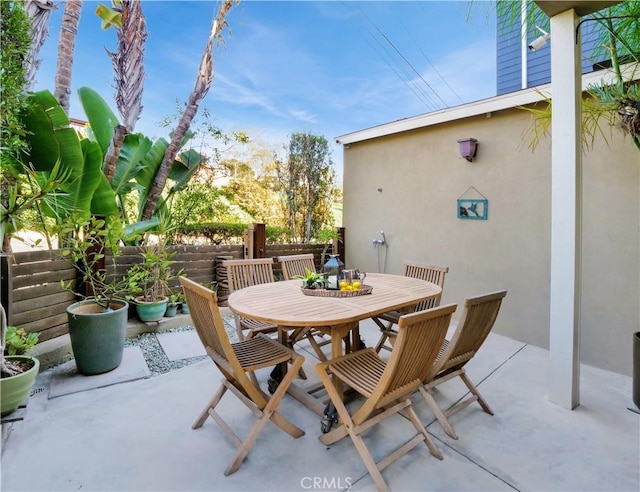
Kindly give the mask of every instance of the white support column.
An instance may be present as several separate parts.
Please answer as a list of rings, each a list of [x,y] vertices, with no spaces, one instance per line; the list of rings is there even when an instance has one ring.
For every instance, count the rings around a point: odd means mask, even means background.
[[[579,369],[581,248],[582,172],[581,135],[581,55],[580,42],[575,42],[576,27],[579,20],[574,10],[568,10],[551,18],[552,127],[551,250],[550,325],[550,401],[571,410],[579,404]]]
[[[524,89],[528,87],[528,43],[527,39],[528,33],[527,10],[527,0],[521,0],[520,20],[521,22],[521,88]]]

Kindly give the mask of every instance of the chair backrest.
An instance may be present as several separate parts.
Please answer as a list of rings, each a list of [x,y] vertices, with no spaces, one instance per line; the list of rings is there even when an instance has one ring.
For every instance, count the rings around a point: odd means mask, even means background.
[[[230,356],[235,357],[234,353],[227,335],[221,315],[218,306],[216,293],[209,289],[191,280],[181,276],[179,280],[184,292],[190,312],[191,318],[197,333],[205,349],[213,351],[218,357],[223,359],[228,362]]]
[[[179,279],[189,306],[191,319],[198,335],[207,353],[228,381],[247,395],[261,408],[266,404],[266,400],[253,385],[243,369],[229,340],[217,303],[217,297],[215,292],[185,277],[180,277]]]
[[[383,374],[376,388],[371,396],[371,409],[383,407],[401,398],[410,396],[421,385],[423,380],[433,366],[445,337],[453,313],[456,309],[456,304],[450,304],[444,306],[400,316],[398,326],[398,334]]]
[[[282,256],[277,257],[278,262],[281,264],[283,276],[284,280],[290,280],[295,276],[306,276],[306,269],[315,272],[314,254],[310,253],[309,254],[305,254]]]
[[[434,283],[443,289],[444,287],[445,277],[449,270],[449,268],[407,261],[404,262],[405,269],[404,274],[406,276]],[[442,296],[441,294],[428,300],[423,301],[416,306],[416,311],[421,311],[439,306]]]
[[[273,258],[261,258],[257,259],[223,260],[221,266],[226,267],[227,277],[230,293],[250,286],[274,282],[273,269]]]
[[[501,306],[502,301],[507,293],[506,289],[466,299],[464,305],[464,309],[453,337],[427,377],[427,381],[440,374],[444,375],[462,368],[468,361],[472,359],[484,342],[493,327]]]

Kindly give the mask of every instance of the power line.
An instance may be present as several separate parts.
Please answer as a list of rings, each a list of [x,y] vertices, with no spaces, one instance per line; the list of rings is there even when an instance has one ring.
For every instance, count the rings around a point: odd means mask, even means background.
[[[404,61],[411,69],[433,93],[441,102],[444,107],[448,106],[440,96],[433,88],[422,76],[415,68],[411,63],[394,44],[388,37],[375,23],[358,4],[358,8],[367,19],[374,27],[379,33]]]
[[[365,26],[358,26],[350,17],[350,20],[358,30],[360,30],[367,42],[395,74],[400,79],[401,79],[414,94],[425,106],[428,110],[437,109],[437,106],[429,94],[425,91],[423,87],[419,86],[414,79],[410,75],[405,67],[395,61],[393,55],[374,33]],[[344,1],[342,3],[344,7],[348,8]]]
[[[447,86],[459,101],[461,103],[465,103],[462,99],[449,83],[445,79],[438,70],[436,66],[432,62],[422,49],[420,44],[402,21],[398,15],[396,10],[395,12],[396,18],[400,24],[405,30],[409,35],[416,46],[427,62],[432,68],[445,85]]]

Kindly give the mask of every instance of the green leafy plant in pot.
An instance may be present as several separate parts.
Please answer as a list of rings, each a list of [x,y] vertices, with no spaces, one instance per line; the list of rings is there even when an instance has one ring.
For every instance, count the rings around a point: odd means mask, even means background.
[[[163,315],[166,317],[174,317],[177,315],[177,311],[180,305],[180,295],[176,293],[173,293],[168,296],[168,301],[165,314]]]
[[[134,264],[128,271],[126,277],[128,297],[135,305],[139,319],[144,322],[157,322],[163,318],[167,308],[171,291],[169,284],[170,280],[181,274],[182,271],[175,273],[172,266],[175,262],[174,257],[176,253],[168,251],[164,240],[160,239],[156,242],[151,242],[148,237],[140,250],[141,263]]]
[[[60,237],[64,238],[65,247],[60,254],[77,269],[77,281],[62,282],[64,287],[74,292],[81,300],[67,307],[70,339],[78,372],[87,375],[98,374],[110,371],[119,366],[122,360],[126,335],[129,302],[120,297],[125,284],[109,275],[105,263],[106,258],[105,250],[110,250],[113,271],[120,252],[120,244],[125,238],[125,227],[117,215],[104,218],[93,217],[84,220],[76,216],[71,216],[70,220],[56,229]]]
[[[27,355],[28,351],[34,347],[40,336],[36,333],[28,333],[23,329],[7,326],[6,314],[4,308],[0,305],[1,345],[0,349],[1,355],[0,370],[1,374],[0,383],[0,399],[1,413],[3,417],[12,413],[27,399],[34,384],[40,365],[38,358]]]
[[[303,284],[303,288],[308,289],[323,289],[327,281],[325,273],[318,273],[305,268],[305,275],[296,275],[291,278],[297,279],[301,279]]]

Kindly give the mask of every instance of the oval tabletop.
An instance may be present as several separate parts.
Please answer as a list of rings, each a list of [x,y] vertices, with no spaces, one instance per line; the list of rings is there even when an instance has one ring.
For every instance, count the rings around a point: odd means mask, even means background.
[[[302,293],[300,280],[282,281],[248,287],[232,293],[228,299],[228,306],[235,314],[248,318],[284,326],[330,326],[353,322],[394,310],[414,305],[421,301],[435,297],[443,291],[437,284],[409,277],[396,275],[367,273],[365,284],[373,287],[371,294],[351,297],[332,297],[308,296]]]

